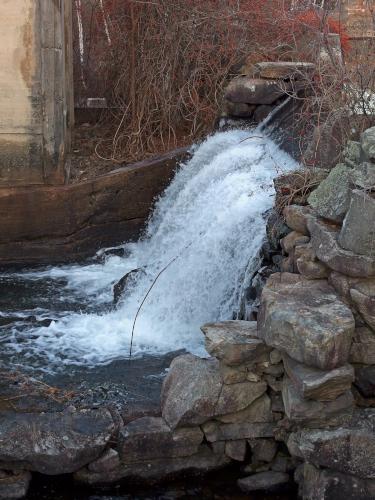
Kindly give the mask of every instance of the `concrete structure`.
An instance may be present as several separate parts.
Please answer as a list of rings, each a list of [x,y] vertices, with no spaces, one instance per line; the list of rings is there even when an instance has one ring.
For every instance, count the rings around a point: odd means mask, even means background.
[[[0,186],[6,186],[52,184],[63,184],[65,177],[65,156],[70,146],[70,132],[73,120],[72,47],[71,22],[71,0],[0,0],[0,7]]]

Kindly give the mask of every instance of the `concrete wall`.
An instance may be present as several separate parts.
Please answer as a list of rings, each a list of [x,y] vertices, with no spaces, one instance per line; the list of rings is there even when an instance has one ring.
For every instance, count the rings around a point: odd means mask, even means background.
[[[46,184],[60,184],[64,182],[64,164],[65,154],[70,145],[70,130],[73,118],[72,73],[71,0],[0,0],[0,186],[8,186]]]

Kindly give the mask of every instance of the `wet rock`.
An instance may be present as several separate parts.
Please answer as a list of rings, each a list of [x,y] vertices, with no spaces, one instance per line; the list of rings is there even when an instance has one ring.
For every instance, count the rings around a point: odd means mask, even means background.
[[[352,409],[354,401],[351,391],[347,391],[336,399],[332,401],[324,402],[313,400],[304,399],[298,392],[292,382],[287,377],[284,380],[282,395],[286,414],[289,420],[296,423],[313,424],[321,422],[326,422],[331,418]]]
[[[203,434],[199,427],[189,427],[176,429],[172,431],[162,418],[144,417],[128,424],[120,430],[118,448],[121,460],[125,464],[161,458],[183,457],[195,454],[203,440]]]
[[[268,105],[261,105],[256,107],[256,109],[254,113],[254,119],[256,123],[260,123],[271,113],[274,108],[274,106]]]
[[[309,236],[309,232],[307,226],[307,215],[311,214],[311,208],[307,206],[295,205],[289,205],[284,208],[283,213],[287,226],[293,230],[298,232],[306,236]]]
[[[240,479],[237,483],[241,490],[247,493],[260,490],[270,490],[278,488],[288,483],[290,478],[288,474],[277,472],[270,471],[266,472],[262,472],[245,478]]]
[[[310,216],[308,223],[308,227],[311,235],[311,244],[319,260],[323,262],[331,269],[340,273],[353,277],[366,278],[371,276],[375,276],[375,259],[365,255],[360,255],[348,250],[344,250],[338,243],[339,227],[327,223],[314,217]]]
[[[367,365],[375,364],[375,332],[366,327],[360,327],[355,329],[352,346],[350,352],[349,361],[350,363],[369,364]]]
[[[227,441],[225,444],[225,454],[230,458],[234,460],[239,461],[241,462],[245,460],[247,448],[247,441],[245,440],[237,440],[233,441]]]
[[[332,169],[327,178],[321,182],[317,189],[310,194],[308,201],[310,205],[318,215],[335,222],[342,222],[348,209],[350,202],[351,180],[351,170],[346,164],[339,164],[333,169]]]
[[[229,84],[225,93],[225,98],[229,101],[235,103],[241,103],[265,105],[272,104],[280,98],[286,95],[286,92],[292,91],[292,87],[290,84],[272,80],[255,79],[244,75],[242,75],[233,79]]]
[[[120,464],[120,459],[119,454],[115,449],[110,448],[103,453],[103,455],[93,462],[88,465],[88,470],[92,472],[104,473],[116,469]]]
[[[285,371],[299,393],[304,398],[322,401],[333,401],[340,395],[349,390],[354,379],[354,370],[352,366],[348,364],[329,371],[324,371],[306,366],[297,362],[288,356],[284,354],[284,363]]]
[[[239,423],[223,424],[213,421],[203,424],[202,429],[208,442],[244,439],[269,438],[274,438],[274,433],[275,423],[271,422],[259,423],[245,422]]]
[[[294,250],[297,245],[305,244],[309,242],[309,237],[304,235],[303,234],[296,231],[292,231],[280,241],[281,246],[284,251],[288,254],[292,254]]]
[[[330,271],[328,267],[317,259],[316,255],[311,245],[312,244],[296,245],[294,257],[295,261],[295,266],[300,274],[301,274],[308,279],[323,279],[329,277]]]
[[[244,118],[248,119],[253,117],[255,112],[257,108],[255,104],[249,104],[242,102],[233,102],[229,100],[225,100],[224,106],[224,110],[227,116],[231,116],[237,118]]]
[[[268,463],[272,462],[276,454],[277,450],[277,444],[274,440],[268,439],[254,439],[248,441],[251,448],[252,456],[252,462],[255,463],[264,462]]]
[[[375,127],[373,127],[368,129],[361,134],[361,146],[364,153],[368,159],[374,161],[375,159]]]
[[[375,497],[375,481],[363,479],[345,474],[329,469],[321,470],[310,464],[304,464],[302,473],[300,489],[302,497],[307,500],[341,500],[344,498],[347,500],[368,500]]]
[[[76,410],[70,408],[63,412],[47,413],[25,413],[21,414],[6,412],[0,413],[0,461],[3,462],[23,465],[29,469],[46,474],[60,474],[71,473],[98,458],[105,448],[115,431],[115,426],[110,413],[107,409],[89,410]]]
[[[263,394],[263,395],[250,404],[248,407],[240,411],[233,413],[216,417],[219,422],[226,423],[241,423],[246,422],[250,423],[261,422],[272,422],[273,418],[271,410],[271,400],[267,394]]]
[[[222,382],[219,369],[219,362],[214,359],[206,360],[189,354],[177,357],[172,361],[169,372],[163,384],[161,399],[162,403],[162,414],[167,423],[173,428],[183,425],[201,424],[210,418],[215,414],[216,405],[222,388]]]
[[[201,327],[201,329],[205,336],[205,343],[206,349],[210,354],[229,366],[235,366],[245,363],[249,364],[257,360],[261,355],[271,350],[258,337],[256,322],[242,321],[226,321],[215,323],[209,323]]]
[[[350,207],[344,221],[338,240],[339,245],[343,248],[354,253],[375,258],[375,195],[364,191],[354,190],[351,195]]]
[[[364,398],[375,398],[375,365],[355,365],[355,385],[356,387]]]
[[[28,471],[20,471],[14,472],[4,471],[0,471],[0,500],[8,500],[24,498],[27,493],[31,479],[31,473]]]
[[[295,280],[294,284],[283,283],[278,281],[280,275],[277,275],[269,281],[263,290],[258,320],[259,337],[263,339],[267,344],[287,354],[294,359],[309,366],[327,370],[346,364],[348,358],[355,325],[353,316],[349,308],[339,300],[333,289],[329,286],[325,280],[303,281]]]
[[[268,215],[266,228],[267,232],[267,238],[270,245],[270,251],[277,251],[280,246],[280,240],[288,234],[291,230],[285,223],[284,219],[277,211],[273,209]],[[280,191],[283,188],[279,187]]]
[[[319,466],[330,468],[343,473],[366,478],[375,479],[375,409],[361,409],[355,411],[345,424],[332,430],[319,429],[311,430],[304,430],[291,434],[287,443],[289,451],[292,455]]]
[[[136,279],[139,275],[145,274],[144,268],[140,268],[131,271],[126,274],[115,284],[113,289],[114,299],[114,304],[117,305],[122,297],[125,295],[130,288],[135,283]]]
[[[186,457],[165,458],[129,464],[122,464],[117,468],[109,472],[103,473],[95,473],[90,471],[86,468],[82,469],[74,475],[75,480],[89,485],[108,484],[124,479],[131,481],[153,482],[167,479],[171,479],[183,473],[206,473],[210,471],[222,468],[230,463],[230,458],[221,453],[214,453],[207,445],[201,445],[199,450],[196,454]]]

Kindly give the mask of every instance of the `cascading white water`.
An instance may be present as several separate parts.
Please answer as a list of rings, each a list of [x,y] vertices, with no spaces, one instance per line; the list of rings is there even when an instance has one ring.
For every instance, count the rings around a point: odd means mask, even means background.
[[[42,356],[50,367],[65,364],[97,364],[128,356],[131,331],[137,310],[158,273],[174,259],[178,257],[159,277],[141,309],[134,331],[133,355],[164,353],[183,348],[198,354],[204,354],[203,339],[199,328],[203,323],[220,319],[231,319],[239,299],[238,295],[246,268],[255,269],[260,248],[265,235],[265,212],[272,207],[274,199],[273,179],[278,174],[299,166],[270,139],[255,132],[236,130],[217,133],[195,148],[191,159],[181,167],[171,184],[157,203],[144,238],[139,242],[126,245],[129,257],[107,257],[105,263],[57,267],[41,272],[30,272],[22,276],[32,280],[65,278],[70,295],[89,298],[92,306],[108,303],[112,296],[112,285],[130,270],[146,265],[146,273],[138,275],[134,284],[115,311],[103,313],[55,312],[55,319],[49,327],[28,327],[22,334],[22,343],[18,340],[16,323],[6,346],[31,355]],[[37,319],[51,318],[51,311],[46,309],[35,311]]]

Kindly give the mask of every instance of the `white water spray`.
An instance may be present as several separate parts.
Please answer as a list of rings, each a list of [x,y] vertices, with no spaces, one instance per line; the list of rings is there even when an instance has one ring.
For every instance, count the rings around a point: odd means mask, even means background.
[[[265,235],[265,212],[272,207],[274,200],[273,178],[282,172],[297,168],[297,164],[268,138],[253,132],[237,130],[217,133],[195,148],[191,159],[181,167],[171,184],[157,203],[143,240],[125,246],[131,256],[124,258],[109,256],[104,264],[65,266],[39,272],[28,273],[28,279],[67,278],[69,293],[88,297],[99,305],[110,300],[114,283],[132,269],[147,266],[145,274],[139,274],[134,285],[121,302],[117,310],[104,314],[70,313],[61,315],[48,327],[31,328],[22,334],[22,344],[13,345],[16,349],[45,358],[46,365],[80,364],[93,365],[128,356],[132,326],[137,310],[158,273],[177,256],[179,257],[161,275],[142,307],[135,327],[133,355],[158,354],[181,349],[204,355],[203,338],[199,328],[205,322],[231,318],[238,306],[239,292],[246,269],[254,270],[258,264],[257,258]]]

